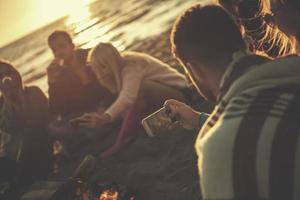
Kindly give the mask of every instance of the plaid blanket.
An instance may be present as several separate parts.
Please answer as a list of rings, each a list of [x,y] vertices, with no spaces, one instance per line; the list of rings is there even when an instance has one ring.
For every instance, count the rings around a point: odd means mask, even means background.
[[[195,146],[198,154],[198,164],[200,176],[200,182],[204,200],[205,199],[300,199],[300,142],[299,138],[300,126],[300,58],[295,56],[286,57],[272,61],[264,57],[253,55],[243,57],[236,62],[232,63],[225,73],[221,86],[221,94],[218,99],[218,103],[210,117],[202,128],[199,135]]]

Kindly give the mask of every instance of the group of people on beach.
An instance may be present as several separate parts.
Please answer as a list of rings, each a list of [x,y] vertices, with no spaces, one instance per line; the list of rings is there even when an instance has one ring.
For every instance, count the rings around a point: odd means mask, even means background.
[[[300,173],[300,141],[299,137],[300,129],[299,121],[300,113],[300,35],[300,3],[296,0],[219,0],[213,4],[205,5],[198,4],[189,8],[177,18],[170,37],[172,52],[187,73],[186,77],[154,57],[138,52],[120,52],[110,43],[100,43],[92,49],[76,49],[70,35],[64,31],[54,31],[48,38],[48,44],[55,57],[47,69],[49,89],[49,100],[37,86],[27,87],[22,84],[22,78],[16,69],[7,61],[0,61],[0,88],[2,95],[0,99],[1,112],[0,119],[0,173],[8,182],[17,176],[27,177],[21,180],[45,178],[51,164],[51,141],[58,138],[63,141],[87,132],[99,134],[108,126],[118,119],[122,119],[122,123],[112,145],[98,156],[103,159],[116,153],[136,136],[142,118],[163,106],[170,110],[169,117],[176,116],[179,124],[200,131],[195,146],[198,157],[199,180],[203,199],[300,199]],[[189,88],[189,78],[199,94],[215,105],[214,111],[208,114],[194,110],[188,104],[189,100],[184,91]],[[10,167],[10,173],[1,174],[10,166],[16,166],[15,162],[21,163],[22,167]],[[38,169],[31,167],[38,164]]]

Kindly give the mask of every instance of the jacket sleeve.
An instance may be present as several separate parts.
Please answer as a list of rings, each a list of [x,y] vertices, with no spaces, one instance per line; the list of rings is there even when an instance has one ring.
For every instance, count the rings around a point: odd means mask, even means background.
[[[104,112],[111,116],[112,120],[123,114],[130,105],[134,104],[139,94],[140,87],[142,83],[143,79],[145,73],[143,68],[138,66],[130,66],[125,68],[122,72],[121,76],[122,82],[121,90],[115,102]]]

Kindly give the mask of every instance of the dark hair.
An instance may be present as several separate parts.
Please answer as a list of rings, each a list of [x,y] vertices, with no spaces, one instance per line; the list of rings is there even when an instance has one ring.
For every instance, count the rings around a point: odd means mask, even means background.
[[[182,61],[185,62],[189,59],[193,59],[199,61],[205,65],[216,66],[226,65],[231,61],[233,53],[239,50],[245,50],[246,46],[239,29],[237,25],[232,18],[222,7],[215,5],[202,6],[198,4],[191,7],[178,17],[173,27],[171,35],[171,42],[173,54]]]
[[[51,33],[48,37],[48,45],[50,45],[50,43],[54,41],[57,37],[62,37],[68,42],[71,44],[73,44],[73,42],[71,36],[67,31],[61,30],[55,30],[55,31]]]
[[[1,59],[0,60],[0,69],[1,67],[5,67],[9,68],[9,69],[15,76],[17,80],[21,87],[23,85],[22,82],[22,78],[20,74],[13,65],[9,62],[5,60]]]

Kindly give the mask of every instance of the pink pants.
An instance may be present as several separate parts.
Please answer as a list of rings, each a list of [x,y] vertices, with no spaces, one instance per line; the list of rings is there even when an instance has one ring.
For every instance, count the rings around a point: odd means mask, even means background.
[[[123,122],[121,128],[113,145],[99,156],[103,158],[110,156],[118,151],[131,140],[137,136],[138,130],[141,126],[141,120],[148,115],[158,109],[162,107],[164,103],[167,99],[176,99],[184,102],[185,100],[182,93],[179,89],[175,89],[169,86],[159,83],[151,81],[147,81],[142,84],[139,95],[135,103],[128,108],[126,112],[123,116]]]

